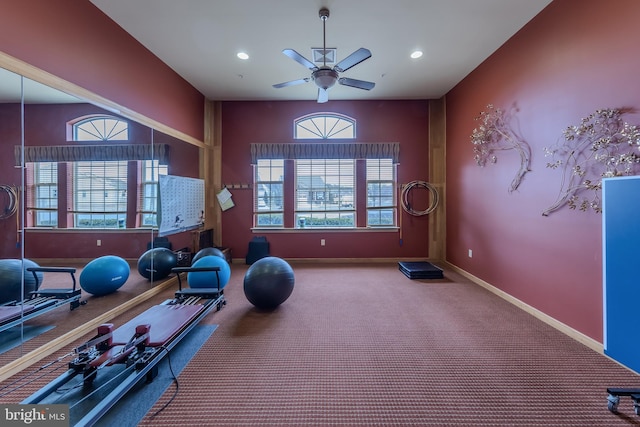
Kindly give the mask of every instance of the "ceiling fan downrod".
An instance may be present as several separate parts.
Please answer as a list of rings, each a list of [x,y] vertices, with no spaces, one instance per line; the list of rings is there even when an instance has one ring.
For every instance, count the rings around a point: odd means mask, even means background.
[[[323,57],[323,66],[326,67],[326,53],[327,55],[326,48],[326,22],[329,17],[330,11],[326,8],[322,8],[319,12],[319,16],[323,23],[323,53],[322,51]]]

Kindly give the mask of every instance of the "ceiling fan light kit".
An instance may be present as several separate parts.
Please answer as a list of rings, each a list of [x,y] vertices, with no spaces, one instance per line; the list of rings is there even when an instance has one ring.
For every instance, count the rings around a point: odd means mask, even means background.
[[[367,90],[371,90],[375,87],[375,83],[366,81],[348,78],[340,78],[339,74],[349,69],[371,57],[371,52],[365,48],[360,48],[339,62],[332,68],[326,65],[326,56],[323,57],[323,65],[319,67],[309,60],[292,49],[284,49],[283,53],[300,64],[312,71],[311,77],[290,81],[273,85],[274,88],[281,88],[300,84],[313,81],[318,88],[318,93],[317,102],[322,103],[328,101],[328,90],[337,83],[341,85]],[[323,7],[319,12],[319,16],[323,23],[323,52],[326,52],[326,36],[325,25],[329,15],[329,10]]]

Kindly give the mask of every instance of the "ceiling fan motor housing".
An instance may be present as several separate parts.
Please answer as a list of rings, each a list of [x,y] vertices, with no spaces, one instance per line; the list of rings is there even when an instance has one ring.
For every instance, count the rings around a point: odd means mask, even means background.
[[[312,77],[317,86],[325,90],[326,90],[334,86],[338,78],[338,72],[328,67],[322,67],[312,73]]]

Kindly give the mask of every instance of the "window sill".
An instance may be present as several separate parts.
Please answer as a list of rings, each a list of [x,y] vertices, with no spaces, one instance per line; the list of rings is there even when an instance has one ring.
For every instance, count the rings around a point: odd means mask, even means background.
[[[26,233],[99,233],[144,233],[157,232],[157,229],[147,228],[124,228],[120,229],[112,228],[59,228],[37,227],[24,228]]]
[[[369,227],[347,228],[282,228],[258,227],[250,229],[252,232],[261,234],[272,233],[276,234],[285,233],[344,233],[376,232],[399,232],[399,227]]]

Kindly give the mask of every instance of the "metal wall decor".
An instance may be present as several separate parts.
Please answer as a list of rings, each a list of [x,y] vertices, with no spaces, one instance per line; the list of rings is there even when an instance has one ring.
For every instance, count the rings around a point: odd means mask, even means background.
[[[510,193],[517,189],[521,183],[524,176],[530,169],[530,165],[531,149],[524,139],[518,135],[514,129],[513,123],[514,119],[512,115],[505,113],[502,109],[496,108],[490,103],[486,110],[482,112],[474,119],[481,122],[480,126],[474,129],[471,136],[471,141],[473,145],[473,150],[475,154],[474,159],[479,166],[485,166],[487,162],[494,163],[498,162],[496,152],[503,150],[516,150],[521,158],[520,167],[509,188]]]
[[[633,112],[629,109],[599,109],[581,120],[580,124],[567,127],[563,133],[563,137],[555,146],[544,149],[546,157],[552,157],[546,166],[551,169],[560,169],[562,173],[560,189],[556,202],[541,213],[544,217],[566,205],[573,210],[602,212],[600,193],[602,186],[602,178],[610,177],[636,175],[640,174],[640,130],[637,125],[632,125],[623,120],[623,115]]]

